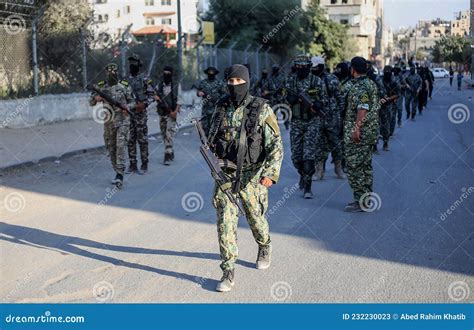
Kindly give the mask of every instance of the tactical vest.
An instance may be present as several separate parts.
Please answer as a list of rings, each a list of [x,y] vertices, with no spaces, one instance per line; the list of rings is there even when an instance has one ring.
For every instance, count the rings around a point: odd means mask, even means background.
[[[245,110],[247,114],[245,121],[241,127],[233,127],[229,126],[225,127],[222,125],[226,107],[219,108],[216,114],[216,119],[217,126],[216,133],[211,137],[210,142],[215,145],[215,153],[218,158],[227,160],[237,164],[238,162],[239,139],[233,137],[232,133],[237,131],[241,134],[236,134],[240,137],[242,133],[241,129],[245,129],[246,133],[246,139],[245,143],[246,149],[243,155],[243,166],[246,167],[263,162],[265,158],[265,153],[263,139],[263,127],[258,125],[258,120],[263,106],[267,100],[253,96],[252,99],[247,105]],[[232,136],[230,140],[226,137]]]
[[[306,121],[308,121],[315,117],[315,114],[310,108],[306,107],[306,108],[302,106],[302,105],[299,101],[295,100],[297,102],[293,104],[291,108],[292,112],[292,119],[296,119]],[[303,90],[298,90],[296,80],[297,82],[297,77],[293,77],[292,81],[291,88],[294,92],[299,93],[303,92]],[[308,91],[309,96],[313,97],[315,93],[312,93],[312,80],[311,78],[310,87]],[[299,95],[291,95],[290,98],[290,103],[294,103],[292,102],[291,101],[291,97],[296,98],[294,99],[299,99]]]

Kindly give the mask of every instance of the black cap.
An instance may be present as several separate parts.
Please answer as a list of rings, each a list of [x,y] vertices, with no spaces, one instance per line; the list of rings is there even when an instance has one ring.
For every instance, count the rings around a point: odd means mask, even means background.
[[[368,62],[362,57],[356,56],[358,57],[354,57],[351,61],[351,68],[352,68],[359,73],[365,74],[366,72],[367,74],[368,66]]]
[[[214,71],[215,74],[218,74],[219,73],[219,69],[218,71],[217,68],[210,66],[208,68],[204,70],[204,73],[208,74],[210,70],[211,71]]]
[[[239,64],[235,64],[230,67],[230,71],[228,76],[227,79],[234,78],[240,78],[246,81],[246,82],[250,82],[249,73],[249,71],[247,67],[243,65]]]

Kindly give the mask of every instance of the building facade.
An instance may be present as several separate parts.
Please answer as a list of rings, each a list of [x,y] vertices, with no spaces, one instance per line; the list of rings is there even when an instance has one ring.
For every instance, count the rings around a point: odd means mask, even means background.
[[[457,36],[461,36],[466,37],[470,35],[470,27],[471,15],[471,11],[467,10],[469,11],[463,11],[456,14],[455,18],[451,23],[451,34]]]

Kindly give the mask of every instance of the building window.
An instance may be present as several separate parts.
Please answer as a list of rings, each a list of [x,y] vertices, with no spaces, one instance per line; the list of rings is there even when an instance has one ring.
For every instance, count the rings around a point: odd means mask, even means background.
[[[154,0],[145,0],[145,6],[154,6]]]
[[[96,4],[107,3],[107,0],[96,0],[95,2]]]
[[[126,14],[130,14],[131,10],[131,8],[128,4],[127,7],[126,5],[124,11]]]
[[[104,20],[106,23],[109,19],[109,18],[108,14],[105,14],[104,16]]]
[[[340,24],[347,25],[349,23],[348,19],[341,19],[340,22]]]
[[[348,2],[348,0],[342,0],[343,5],[344,4],[347,4]]]
[[[155,23],[154,18],[150,17],[147,17],[146,20],[146,25],[155,25]]]
[[[120,18],[121,15],[120,10],[117,10],[116,15],[117,18]]]
[[[164,6],[170,6],[171,4],[171,0],[161,0],[161,5]]]
[[[165,25],[171,25],[172,23],[172,22],[171,18],[163,18],[161,21],[162,24]]]
[[[337,2],[337,0],[331,0],[331,4],[336,4]]]

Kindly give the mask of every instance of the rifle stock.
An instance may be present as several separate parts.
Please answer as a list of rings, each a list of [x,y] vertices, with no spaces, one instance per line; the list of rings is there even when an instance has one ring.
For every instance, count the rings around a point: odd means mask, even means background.
[[[89,85],[88,84],[87,89],[93,91],[108,103],[125,111],[132,117],[133,117],[133,113],[124,105],[118,101],[114,99],[111,95],[103,91],[97,87],[93,85]]]

